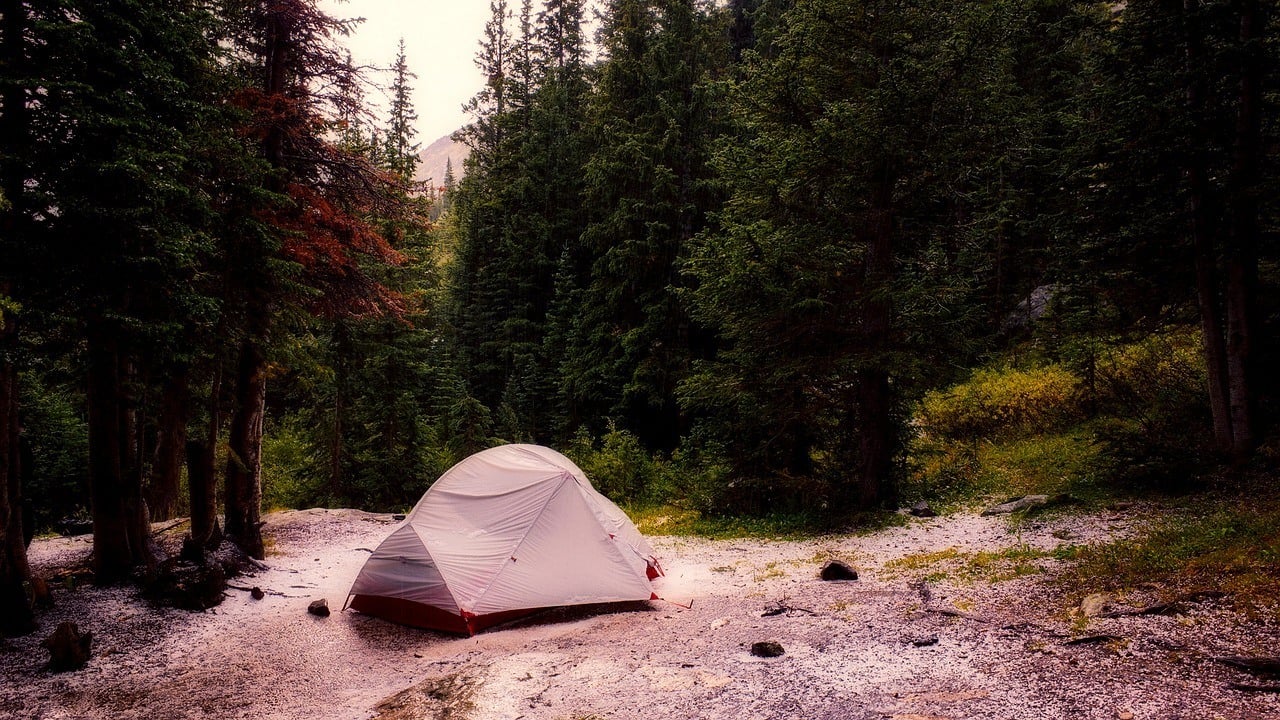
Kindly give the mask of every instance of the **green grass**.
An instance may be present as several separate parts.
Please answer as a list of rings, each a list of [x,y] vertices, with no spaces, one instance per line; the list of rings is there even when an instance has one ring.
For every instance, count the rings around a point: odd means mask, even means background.
[[[1162,594],[1172,599],[1182,594],[1207,590],[1228,592],[1244,605],[1276,607],[1280,592],[1280,501],[1273,497],[1244,501],[1237,498],[1208,501],[1204,498],[1195,499],[1194,504],[1176,511],[1137,537],[1079,549],[1078,563],[1063,581],[1086,591],[1122,591],[1150,584],[1159,585]]]
[[[683,535],[717,539],[754,538],[763,539],[796,540],[807,539],[831,533],[867,533],[906,523],[907,519],[894,513],[884,512],[861,513],[836,519],[815,514],[799,513],[791,514],[781,513],[760,517],[707,517],[695,510],[671,505],[628,505],[623,508],[641,532],[647,535]]]
[[[995,583],[1044,572],[1042,561],[1049,559],[1068,560],[1075,558],[1080,550],[1076,546],[1063,545],[1051,550],[1045,550],[1022,544],[997,550],[972,552],[963,552],[954,547],[932,552],[905,556],[885,563],[884,570],[888,576],[906,577],[933,582],[945,580],[963,583],[983,582]]]
[[[1083,501],[1097,500],[1104,493],[1096,478],[1100,449],[1090,425],[1082,424],[1063,431],[1048,434],[969,441],[948,441],[919,437],[910,447],[909,466],[914,470],[904,486],[905,497],[929,499],[940,512],[970,509],[994,499],[1034,494],[1055,495],[1065,493]]]

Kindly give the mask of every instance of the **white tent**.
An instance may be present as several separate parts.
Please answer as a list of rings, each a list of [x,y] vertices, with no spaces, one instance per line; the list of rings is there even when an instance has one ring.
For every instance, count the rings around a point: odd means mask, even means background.
[[[402,523],[371,555],[351,587],[348,603],[350,608],[407,625],[470,633],[539,608],[569,605],[656,599],[649,582],[662,573],[653,549],[621,510],[593,488],[586,476],[572,461],[552,449],[534,445],[505,445],[474,454],[448,470],[435,482]]]

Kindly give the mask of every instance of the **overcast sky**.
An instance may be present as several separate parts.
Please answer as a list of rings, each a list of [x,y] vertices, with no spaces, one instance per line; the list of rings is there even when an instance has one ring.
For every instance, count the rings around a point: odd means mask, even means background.
[[[484,79],[476,67],[475,60],[483,28],[490,15],[488,0],[320,0],[319,7],[338,18],[364,17],[365,21],[345,41],[356,63],[388,68],[394,59],[399,39],[404,38],[409,67],[415,73],[413,102],[418,118],[418,141],[423,147],[463,126],[469,120],[461,108],[483,85]],[[375,76],[381,85],[389,84],[389,74]],[[384,97],[368,97],[371,102],[384,104]]]

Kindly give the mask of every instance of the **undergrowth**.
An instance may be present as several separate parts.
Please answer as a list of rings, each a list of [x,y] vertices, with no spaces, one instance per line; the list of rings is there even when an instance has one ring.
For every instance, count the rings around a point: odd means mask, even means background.
[[[837,518],[811,513],[777,513],[761,516],[723,516],[705,515],[697,510],[666,504],[633,504],[622,507],[641,532],[647,535],[686,535],[717,539],[751,538],[789,540],[800,540],[831,533],[867,533],[906,523],[907,519],[900,515],[886,512],[867,512]]]
[[[1081,548],[1078,561],[1063,581],[1087,591],[1123,591],[1150,584],[1158,585],[1169,598],[1206,590],[1224,591],[1246,606],[1275,606],[1280,596],[1280,499],[1257,496],[1245,502],[1236,497],[1208,501],[1199,497],[1193,505],[1174,512],[1137,537]]]

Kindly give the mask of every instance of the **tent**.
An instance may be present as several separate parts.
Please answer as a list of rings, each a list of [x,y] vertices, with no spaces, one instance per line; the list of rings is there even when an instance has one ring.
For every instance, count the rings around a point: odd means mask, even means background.
[[[399,526],[376,548],[356,578],[348,596],[349,608],[407,625],[469,634],[544,607],[658,599],[649,583],[662,573],[653,549],[617,505],[596,491],[582,471],[568,458],[549,448],[524,443],[495,447],[470,456],[441,475]]]

